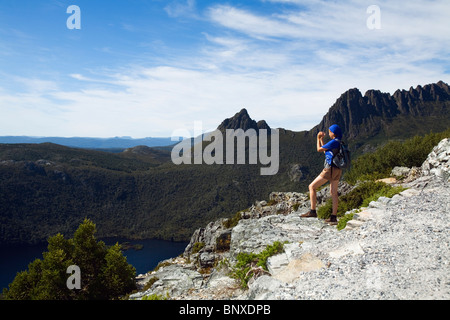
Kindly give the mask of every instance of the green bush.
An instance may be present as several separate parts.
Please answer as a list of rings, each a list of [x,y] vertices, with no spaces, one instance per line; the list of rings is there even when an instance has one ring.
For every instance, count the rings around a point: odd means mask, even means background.
[[[431,133],[424,136],[416,136],[402,143],[398,141],[391,141],[371,154],[365,154],[353,161],[351,169],[345,173],[344,180],[351,184],[355,184],[357,181],[374,180],[389,176],[392,170],[396,166],[404,166],[406,167],[421,166],[426,159],[427,155],[432,151],[433,147],[439,143],[442,139],[450,137],[450,129],[440,133]]]
[[[345,228],[347,224],[348,221],[352,220],[354,215],[353,213],[350,213],[343,216],[343,217],[339,219],[337,227],[338,230],[341,230]]]
[[[145,301],[147,300],[149,301],[156,300],[168,300],[168,293],[166,297],[164,297],[160,295],[154,294],[152,294],[150,295],[145,296],[141,299]]]
[[[231,228],[235,227],[241,219],[242,217],[242,211],[239,211],[232,217],[224,221],[224,227],[228,229]]]
[[[248,282],[253,276],[252,267],[260,267],[267,271],[267,262],[268,258],[279,253],[283,252],[284,244],[276,240],[272,245],[268,245],[265,250],[258,254],[252,253],[239,253],[237,256],[237,262],[233,268],[232,266],[232,271],[231,276],[241,281],[242,288],[248,288]]]
[[[222,233],[221,235],[217,237],[216,242],[216,252],[225,252],[230,250],[231,240],[231,233]]]
[[[195,243],[194,244],[192,250],[192,254],[198,253],[199,251],[205,247],[205,243],[201,242],[197,242]]]
[[[145,285],[142,290],[142,291],[146,291],[150,289],[155,282],[159,280],[160,279],[156,277],[152,277]]]

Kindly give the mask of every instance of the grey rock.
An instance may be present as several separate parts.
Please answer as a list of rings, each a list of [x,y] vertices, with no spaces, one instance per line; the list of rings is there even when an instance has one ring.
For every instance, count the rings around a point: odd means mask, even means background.
[[[220,219],[210,223],[204,228],[200,228],[196,230],[191,238],[190,242],[185,249],[183,256],[188,257],[193,253],[193,249],[196,243],[203,243],[203,249],[199,252],[210,251],[215,251],[217,248],[217,238],[220,237],[224,233],[230,232],[224,225],[225,219]]]
[[[154,278],[158,279],[148,290],[131,295],[129,299],[141,299],[146,296],[155,294],[164,297],[168,296],[171,297],[183,294],[189,290],[201,287],[204,279],[202,275],[198,272],[176,264],[174,264],[162,268],[148,276],[148,280]]]
[[[246,295],[241,298],[249,300],[292,300],[296,298],[292,295],[294,287],[272,277],[264,275],[255,280],[250,286],[249,290]]]
[[[393,168],[391,172],[391,175],[397,177],[407,177],[409,175],[410,169],[411,168],[405,167],[399,167],[397,166]]]
[[[214,253],[210,252],[202,252],[199,256],[199,264],[201,268],[205,268],[212,267],[215,263],[216,259],[216,255]]]
[[[288,172],[289,179],[292,181],[297,182],[301,181],[302,177],[303,177],[303,173],[301,169],[301,165],[299,164],[295,164],[293,165],[292,165]]]
[[[423,175],[435,175],[444,180],[450,181],[450,139],[446,138],[441,141],[438,145],[434,147],[432,151],[428,156],[421,168]]]

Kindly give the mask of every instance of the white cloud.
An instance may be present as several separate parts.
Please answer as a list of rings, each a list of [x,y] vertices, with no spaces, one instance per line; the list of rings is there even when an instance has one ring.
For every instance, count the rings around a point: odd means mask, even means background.
[[[89,79],[80,74],[70,74],[69,76],[77,80],[84,81],[90,81]]]
[[[273,45],[291,64],[288,68],[301,68],[311,75],[314,71],[321,72],[325,83],[331,78],[340,82],[346,78],[346,74],[359,79],[355,84],[360,87],[365,86],[370,88],[378,86],[382,89],[402,88],[406,83],[400,80],[408,79],[418,84],[427,81],[438,81],[449,61],[449,49],[450,45],[448,15],[450,11],[450,2],[441,0],[432,3],[417,0],[409,2],[377,1],[381,11],[381,30],[369,30],[366,25],[366,21],[369,16],[366,11],[371,2],[367,1],[300,1],[287,1],[299,5],[298,10],[291,10],[264,16],[238,8],[220,5],[212,8],[209,12],[212,21],[257,41],[262,39],[261,49],[266,45],[262,42],[276,41]],[[441,66],[431,62],[435,59],[447,61]],[[342,72],[341,77],[334,77],[334,72]],[[273,0],[269,2],[288,2]]]
[[[201,46],[184,55],[171,55],[157,58],[162,63],[152,66],[126,65],[118,69],[83,71],[67,75],[73,85],[69,87],[48,80],[17,78],[13,80],[22,85],[25,91],[15,95],[0,90],[0,105],[1,111],[0,128],[10,134],[27,134],[27,128],[39,128],[39,135],[131,136],[135,137],[156,136],[168,136],[173,130],[183,128],[193,130],[194,121],[202,121],[204,130],[213,129],[224,119],[245,107],[256,120],[264,119],[273,127],[282,127],[297,131],[310,129],[317,124],[340,95],[348,89],[358,87],[363,93],[370,88],[388,92],[448,79],[450,45],[448,16],[450,2],[445,0],[429,2],[416,0],[405,2],[377,0],[381,10],[381,30],[370,30],[366,28],[367,8],[372,1],[346,1],[266,0],[270,2],[290,4],[277,12],[263,14],[229,5],[212,5],[205,10],[202,17],[195,16],[195,21],[205,27],[198,33],[204,37]],[[177,1],[169,4],[165,9],[170,16],[192,18],[195,11],[195,1]],[[21,122],[21,128],[15,128],[12,119]]]
[[[182,16],[193,15],[193,14],[195,10],[196,1],[194,0],[186,0],[182,1],[178,0],[177,1],[173,1],[164,8],[164,9],[170,17],[176,18],[177,17]]]

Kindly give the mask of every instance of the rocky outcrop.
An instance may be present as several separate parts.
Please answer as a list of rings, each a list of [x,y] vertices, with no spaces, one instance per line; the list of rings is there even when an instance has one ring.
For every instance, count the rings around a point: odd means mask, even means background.
[[[408,189],[391,198],[382,197],[370,203],[368,207],[353,211],[353,218],[342,232],[316,218],[301,218],[300,214],[309,210],[308,195],[292,192],[272,192],[268,201],[258,201],[251,207],[239,213],[239,222],[223,219],[209,223],[206,227],[196,231],[182,256],[164,261],[158,270],[138,277],[138,285],[142,290],[129,298],[140,299],[147,295],[156,294],[162,297],[168,296],[172,299],[387,299],[450,299],[450,280],[448,273],[450,253],[449,215],[450,209],[448,178],[450,147],[449,139],[445,139],[434,148],[421,168],[394,168],[391,183],[400,184]],[[259,272],[249,281],[247,290],[243,290],[237,281],[230,277],[230,269],[240,252],[258,253],[276,241],[285,243],[283,252],[269,258],[267,262],[268,272]],[[342,189],[351,189],[341,184]]]
[[[433,174],[443,179],[450,181],[450,139],[444,139],[436,146],[428,156],[426,160],[423,164],[421,168],[423,175]]]
[[[227,219],[221,219],[214,222],[210,222],[205,228],[201,228],[196,230],[191,238],[190,242],[186,248],[183,254],[184,257],[198,261],[199,268],[203,268],[213,267],[216,261],[220,260],[222,256],[222,253],[228,251],[230,247],[231,229],[226,227]]]

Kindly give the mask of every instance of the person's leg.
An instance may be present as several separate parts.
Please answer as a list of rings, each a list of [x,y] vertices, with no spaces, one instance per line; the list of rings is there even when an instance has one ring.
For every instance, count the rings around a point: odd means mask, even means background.
[[[339,180],[335,180],[330,182],[330,190],[332,198],[332,213],[329,219],[326,219],[325,222],[326,222],[333,225],[337,224],[337,220],[338,202],[338,186]]]
[[[317,217],[316,209],[317,201],[316,190],[321,186],[327,182],[328,180],[319,175],[309,186],[311,209],[310,211],[300,216],[306,218],[313,217]]]
[[[319,175],[309,186],[310,197],[311,207],[312,210],[316,210],[317,200],[317,194],[316,192],[318,188],[327,182],[328,182],[328,180]]]
[[[331,181],[330,184],[330,189],[332,200],[332,207],[333,207],[332,211],[332,215],[336,216],[337,215],[338,207],[338,185],[339,181]]]

